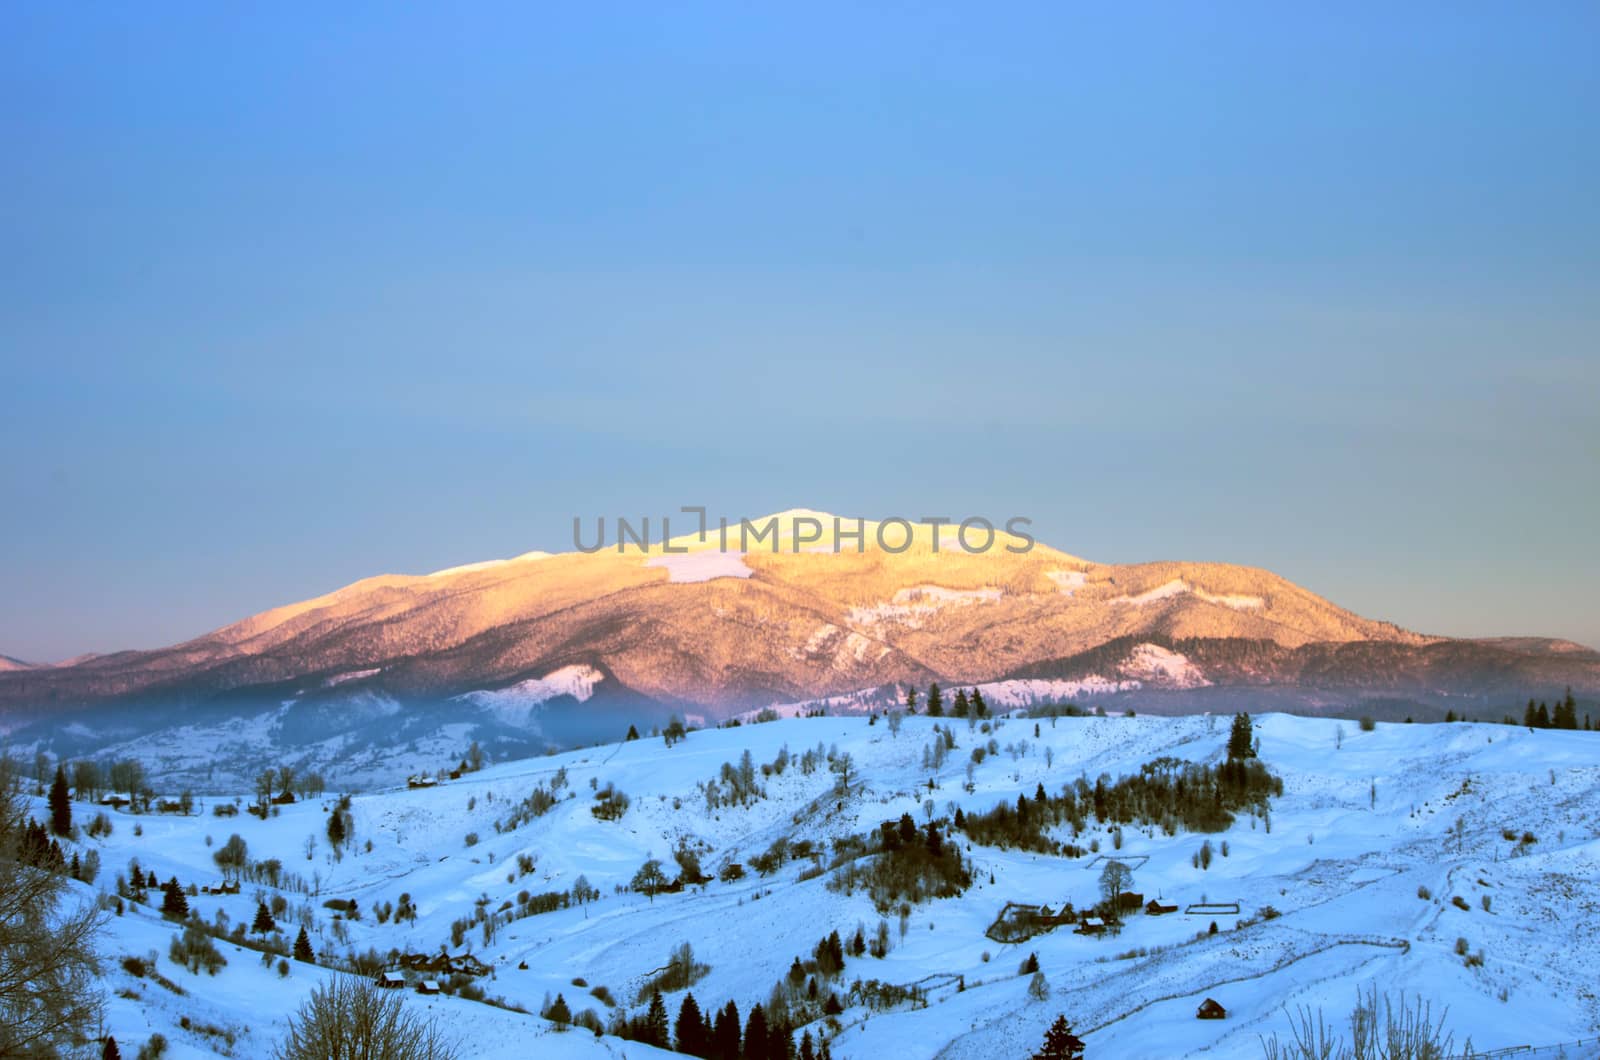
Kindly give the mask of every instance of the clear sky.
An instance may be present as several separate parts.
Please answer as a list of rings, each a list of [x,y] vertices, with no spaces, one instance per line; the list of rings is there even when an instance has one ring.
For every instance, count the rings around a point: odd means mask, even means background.
[[[570,544],[573,515],[652,515],[697,503],[736,517],[802,505],[860,515],[1026,515],[1041,540],[1094,560],[1209,559],[1266,566],[1359,612],[1435,633],[1560,635],[1600,642],[1600,4],[1107,4],[567,4],[65,4],[12,0],[0,15],[0,653],[35,659],[167,643],[379,571],[413,572]]]

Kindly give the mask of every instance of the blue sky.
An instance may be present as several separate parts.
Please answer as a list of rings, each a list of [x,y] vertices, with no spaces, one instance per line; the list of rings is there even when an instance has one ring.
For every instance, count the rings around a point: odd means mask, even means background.
[[[1600,488],[1600,8],[1593,4],[1067,5],[549,5],[163,5],[159,8],[9,2],[0,12],[0,654],[39,659],[166,643],[378,571],[419,571],[569,543],[573,515],[657,514],[695,503],[736,516],[805,505],[858,515],[1026,515],[1041,540],[1096,560],[1210,559],[1266,566],[1363,613],[1435,633],[1564,635],[1600,645]]]

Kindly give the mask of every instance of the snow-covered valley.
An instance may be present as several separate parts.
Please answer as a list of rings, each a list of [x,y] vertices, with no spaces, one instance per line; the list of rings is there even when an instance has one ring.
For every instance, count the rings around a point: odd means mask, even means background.
[[[1162,757],[1213,766],[1225,760],[1228,717],[1021,717],[987,720],[805,717],[690,733],[670,746],[660,736],[493,765],[430,786],[354,793],[343,847],[330,845],[331,793],[275,807],[267,817],[215,814],[255,799],[199,797],[190,815],[130,812],[74,802],[78,839],[61,841],[64,856],[99,854],[99,876],[71,894],[109,902],[135,859],[144,875],[198,888],[187,908],[224,935],[276,903],[275,930],[246,936],[289,948],[302,925],[321,965],[374,951],[381,969],[402,970],[396,955],[469,955],[486,966],[464,993],[418,996],[415,982],[450,973],[406,972],[405,1004],[438,1021],[466,1057],[652,1057],[649,1045],[554,1024],[538,1015],[558,993],[575,1016],[591,1009],[600,1025],[645,1008],[648,984],[682,943],[693,947],[692,992],[704,1012],[782,1010],[836,1058],[1027,1058],[1058,1014],[1067,1016],[1092,1057],[1261,1057],[1261,1035],[1288,1034],[1287,1013],[1307,1005],[1342,1023],[1361,987],[1418,994],[1444,1009],[1457,1045],[1485,1050],[1591,1039],[1599,1028],[1600,735],[1485,724],[1379,725],[1275,715],[1254,718],[1260,759],[1284,784],[1265,814],[1238,812],[1224,832],[1096,821],[1050,827],[1051,839],[1083,848],[1079,857],[979,844],[952,826],[955,818],[1104,776],[1109,784]],[[214,975],[190,972],[167,956],[179,925],[161,915],[162,890],[148,887],[145,903],[123,901],[104,921],[106,1028],[126,1051],[159,1032],[174,1056],[263,1056],[315,985],[343,972],[218,941],[227,964]],[[850,865],[848,841],[906,816],[922,831],[930,820],[965,861],[973,882],[962,894],[880,909],[865,890],[833,890],[834,861]],[[1117,934],[1081,934],[1068,924],[1008,943],[986,934],[1007,904],[1094,906],[1108,859],[1132,869],[1128,890],[1178,909],[1164,916],[1131,911]],[[667,881],[679,876],[675,850],[692,853],[708,879],[652,895],[632,886],[644,862],[659,859]],[[236,833],[256,865],[236,895],[204,893],[224,878],[214,857]],[[842,971],[818,967],[818,945],[835,931],[847,942]],[[1209,997],[1226,1008],[1225,1019],[1197,1020],[1196,1008]],[[83,829],[101,811],[113,829],[91,839]],[[671,988],[662,999],[674,1018],[687,991]],[[123,961],[152,954],[158,978]],[[1043,978],[1018,974],[1032,954]],[[355,901],[359,917],[327,905]],[[855,953],[858,928],[872,952]]]

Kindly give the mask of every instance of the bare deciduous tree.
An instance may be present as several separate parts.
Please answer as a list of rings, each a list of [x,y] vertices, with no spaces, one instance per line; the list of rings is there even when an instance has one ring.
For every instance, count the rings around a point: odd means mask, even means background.
[[[383,990],[370,982],[341,974],[316,990],[289,1022],[286,1034],[273,1053],[277,1060],[430,1060],[454,1060],[459,1055],[455,1045],[442,1037],[434,1022],[407,1011],[400,993]]]
[[[20,772],[10,760],[0,759],[0,956],[0,1056],[52,1056],[86,1039],[99,1019],[101,1001],[94,942],[101,925],[100,913],[90,904],[65,913],[61,908],[67,887],[64,879],[19,861],[19,846],[27,809],[20,796]]]

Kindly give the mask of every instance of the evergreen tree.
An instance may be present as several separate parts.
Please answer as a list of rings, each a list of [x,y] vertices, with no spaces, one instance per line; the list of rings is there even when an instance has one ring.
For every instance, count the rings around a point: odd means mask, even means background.
[[[989,710],[980,690],[973,688],[970,699],[972,712],[973,716],[979,719],[983,719],[989,717]]]
[[[57,836],[68,836],[71,831],[71,806],[64,768],[58,764],[49,794],[49,802],[52,830]]]
[[[1524,725],[1531,729],[1537,727],[1537,708],[1534,700],[1530,698],[1527,704],[1524,715]]]
[[[1227,747],[1227,755],[1230,760],[1244,760],[1255,756],[1252,741],[1252,725],[1249,715],[1244,712],[1235,715]]]
[[[710,1055],[712,1060],[740,1060],[742,1039],[741,1034],[740,1014],[734,1001],[730,1001],[718,1013],[715,1020]]]
[[[1543,729],[1547,729],[1551,727],[1551,721],[1548,709],[1546,703],[1540,702],[1536,719],[1536,727]]]
[[[669,1025],[665,1005],[659,989],[653,989],[643,1029],[644,1035],[642,1039],[648,1044],[663,1048],[670,1048]]]
[[[1084,1056],[1084,1043],[1074,1034],[1065,1016],[1061,1014],[1047,1031],[1043,1044],[1039,1052],[1033,1054],[1033,1060],[1081,1060]]]
[[[787,1017],[780,1020],[769,1029],[768,1043],[768,1060],[795,1060],[792,1022]]]
[[[625,737],[625,742],[638,740],[640,737],[635,725],[630,724],[628,731]]]
[[[176,920],[182,920],[187,918],[189,911],[186,896],[174,876],[166,884],[162,886],[163,894],[161,909],[163,916]]]
[[[293,945],[293,955],[296,960],[306,963],[314,963],[314,953],[304,926],[302,926]]]
[[[811,1034],[809,1030],[805,1030],[800,1041],[799,1052],[799,1060],[816,1060],[816,1055]]]
[[[705,1029],[701,1011],[691,991],[685,997],[675,1024],[675,1046],[678,1052],[697,1057],[707,1057],[710,1042],[705,1039]]]
[[[942,717],[944,712],[941,691],[936,681],[930,684],[927,699],[927,716],[932,717]]]
[[[251,929],[254,932],[264,935],[269,932],[276,930],[276,924],[265,902],[258,902],[258,906]]]
[[[1559,729],[1574,730],[1578,728],[1576,712],[1576,702],[1569,685],[1563,700],[1557,703],[1554,713],[1554,726]]]
[[[770,1060],[768,1027],[764,1010],[761,1004],[757,1003],[751,1010],[744,1030],[744,1049],[741,1055],[742,1060]]]
[[[340,848],[345,841],[347,835],[342,812],[336,809],[331,813],[327,823],[326,832],[329,843],[336,850]]]
[[[967,717],[969,712],[969,702],[965,689],[958,689],[953,701],[952,714],[954,717],[963,719]]]
[[[101,1056],[101,1060],[121,1060],[121,1055],[114,1036],[108,1036],[105,1041]]]
[[[571,1023],[572,1017],[571,1011],[562,994],[558,993],[557,997],[544,1014],[545,1018],[559,1026],[565,1026]]]

